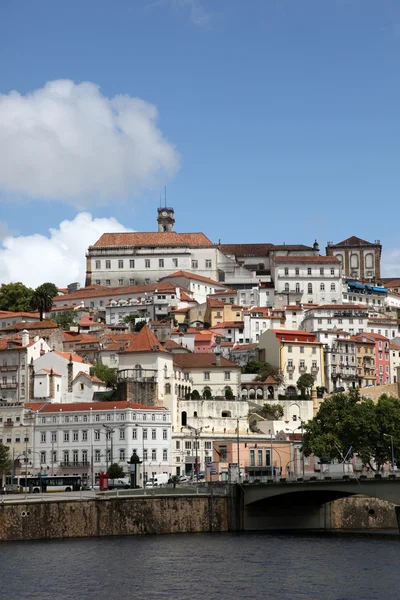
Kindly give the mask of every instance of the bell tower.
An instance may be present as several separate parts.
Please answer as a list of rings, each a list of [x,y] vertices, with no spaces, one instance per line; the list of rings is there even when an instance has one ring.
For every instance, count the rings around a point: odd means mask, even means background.
[[[158,224],[158,232],[170,232],[174,231],[175,218],[174,217],[174,208],[160,207],[158,210],[158,216],[157,220]]]

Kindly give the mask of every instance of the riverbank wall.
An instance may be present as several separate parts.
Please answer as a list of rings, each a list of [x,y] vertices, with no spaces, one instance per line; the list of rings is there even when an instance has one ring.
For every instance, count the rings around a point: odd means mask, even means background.
[[[105,497],[90,499],[32,501],[6,502],[0,505],[0,542],[116,536],[183,533],[238,532],[246,530],[240,496],[233,491],[227,495],[185,495]],[[316,527],[327,531],[342,530],[398,530],[395,506],[382,500],[363,496],[354,496],[323,505]],[[272,529],[285,529],[277,520]],[[299,521],[299,514],[294,509],[292,517]],[[254,529],[263,530],[263,524],[261,519],[258,527]]]

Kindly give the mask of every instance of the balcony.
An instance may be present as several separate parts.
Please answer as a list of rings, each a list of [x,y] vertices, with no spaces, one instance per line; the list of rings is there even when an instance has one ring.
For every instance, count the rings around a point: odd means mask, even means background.
[[[12,421],[5,421],[4,423],[4,427],[12,427],[14,426],[14,422]]]
[[[319,370],[319,367],[311,367],[311,373],[314,374],[318,374]]]
[[[8,382],[6,383],[4,382],[0,384],[0,389],[17,389],[18,384],[15,382]]]
[[[18,369],[18,365],[4,365],[0,366],[0,371],[17,371]]]
[[[90,466],[90,462],[88,461],[77,461],[72,460],[72,461],[62,462],[58,465],[62,468],[71,467],[88,467]]]
[[[307,366],[299,366],[299,372],[302,373],[306,373],[307,371]]]
[[[293,365],[288,365],[286,368],[287,372],[291,372],[291,373],[295,371],[295,366]]]

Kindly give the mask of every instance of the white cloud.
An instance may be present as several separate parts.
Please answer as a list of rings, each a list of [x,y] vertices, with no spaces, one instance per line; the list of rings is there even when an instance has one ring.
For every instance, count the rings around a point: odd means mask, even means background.
[[[400,249],[384,249],[382,256],[382,277],[392,277],[400,278]]]
[[[0,189],[23,197],[65,200],[77,206],[88,206],[91,202],[100,200],[106,202],[112,198],[139,193],[142,189],[159,187],[166,179],[175,174],[179,167],[179,155],[156,126],[158,113],[156,107],[138,98],[121,95],[109,99],[101,94],[98,86],[89,82],[77,84],[70,80],[55,80],[25,97],[16,91],[0,96]]]
[[[50,281],[63,288],[69,283],[78,281],[84,285],[85,279],[85,253],[89,245],[93,244],[104,232],[122,232],[128,230],[114,218],[97,218],[93,219],[91,213],[81,212],[72,221],[64,220],[57,229],[50,229],[48,237],[38,234],[15,237],[10,236],[5,238],[0,249],[0,282],[5,283],[13,281],[22,281],[26,286],[35,287],[46,281]]]

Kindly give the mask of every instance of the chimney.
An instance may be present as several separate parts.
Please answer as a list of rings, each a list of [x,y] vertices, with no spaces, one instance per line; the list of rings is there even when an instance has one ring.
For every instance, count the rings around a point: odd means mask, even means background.
[[[73,378],[73,366],[72,355],[70,355],[69,364],[68,362],[67,371],[67,378],[68,380],[67,385],[68,387],[67,388],[68,392],[72,392],[73,390],[72,386]]]
[[[49,395],[50,399],[54,399],[55,394],[54,375],[53,370],[51,367],[49,378]]]
[[[24,347],[28,346],[29,342],[29,334],[27,330],[25,328],[22,332],[22,346]]]

